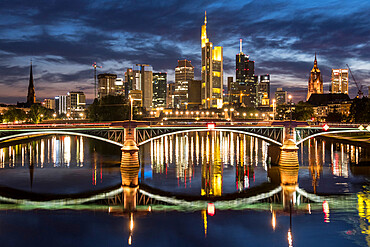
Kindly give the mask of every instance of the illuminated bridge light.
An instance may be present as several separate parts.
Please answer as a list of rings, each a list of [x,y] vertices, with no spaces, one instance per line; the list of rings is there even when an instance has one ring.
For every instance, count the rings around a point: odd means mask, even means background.
[[[208,122],[207,127],[209,130],[214,130],[216,126],[215,123],[209,123]]]
[[[323,130],[326,131],[330,128],[329,125],[325,124],[323,127]]]
[[[208,215],[213,216],[214,216],[215,212],[215,205],[212,203],[208,203],[207,210]]]
[[[361,131],[365,130],[363,129],[365,128],[361,125],[357,128]]]

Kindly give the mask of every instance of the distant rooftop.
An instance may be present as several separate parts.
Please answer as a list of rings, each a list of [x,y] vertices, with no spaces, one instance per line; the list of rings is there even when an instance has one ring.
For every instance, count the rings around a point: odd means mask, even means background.
[[[314,106],[325,105],[335,103],[340,103],[351,100],[348,95],[348,94],[341,93],[339,94],[334,94],[328,93],[330,94],[312,94],[307,102],[308,103]]]

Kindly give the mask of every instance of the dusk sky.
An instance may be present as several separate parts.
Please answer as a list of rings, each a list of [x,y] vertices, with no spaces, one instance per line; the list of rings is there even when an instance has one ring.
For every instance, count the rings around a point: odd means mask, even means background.
[[[200,29],[204,19],[204,11],[207,11],[207,31],[209,39],[215,45],[224,47],[224,82],[229,75],[235,77],[235,56],[239,51],[239,39],[243,39],[243,50],[255,63],[256,75],[271,74],[271,92],[281,87],[293,94],[295,101],[304,100],[307,93],[308,75],[313,66],[314,56],[317,51],[318,66],[322,72],[325,92],[329,91],[331,68],[344,68],[349,64],[357,81],[362,84],[366,96],[370,82],[370,1],[325,1],[321,0],[279,1],[260,0],[250,1],[199,1],[195,0],[177,1],[124,1],[52,0],[42,1],[2,0],[0,12],[0,103],[26,102],[30,62],[32,58],[37,101],[41,101],[46,98],[53,98],[57,95],[66,95],[67,91],[83,90],[87,96],[88,102],[92,101],[94,94],[93,63],[103,66],[97,73],[114,73],[121,77],[126,69],[137,63],[151,64],[155,72],[168,72],[168,81],[174,81],[174,70],[179,59],[191,60],[196,69],[195,78],[200,79],[200,62],[201,58],[200,37]],[[350,96],[354,97],[358,92],[350,77]]]

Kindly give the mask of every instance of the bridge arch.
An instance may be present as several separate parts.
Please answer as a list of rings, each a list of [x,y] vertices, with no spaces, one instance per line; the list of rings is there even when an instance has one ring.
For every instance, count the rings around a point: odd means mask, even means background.
[[[247,135],[260,138],[268,142],[270,142],[280,146],[282,146],[282,143],[279,142],[270,138],[266,137],[265,136],[249,132],[237,130],[230,129],[224,128],[218,128],[210,130],[208,128],[206,129],[201,128],[203,129],[193,129],[177,131],[156,136],[146,140],[139,143],[138,142],[138,146],[144,145],[145,144],[151,141],[159,139],[166,136],[174,135],[183,133],[196,132],[214,131],[223,132],[229,132]]]
[[[42,135],[58,134],[65,135],[69,135],[80,136],[94,139],[110,143],[118,146],[123,147],[123,144],[122,144],[118,142],[114,141],[104,138],[92,135],[82,133],[65,131],[50,130],[48,131],[40,131],[28,132],[12,135],[7,136],[3,137],[0,138],[0,143],[6,140],[14,139],[15,138],[27,136]]]
[[[340,130],[330,131],[320,132],[306,137],[296,142],[296,145],[298,145],[311,138],[312,138],[323,135],[330,134],[336,134],[353,133],[357,133],[361,132],[365,133],[369,131],[364,130],[354,129],[351,130]]]

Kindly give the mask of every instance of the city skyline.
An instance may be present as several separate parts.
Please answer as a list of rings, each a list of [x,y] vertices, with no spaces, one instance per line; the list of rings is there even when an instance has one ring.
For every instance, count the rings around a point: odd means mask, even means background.
[[[39,101],[71,91],[84,91],[90,103],[94,95],[94,84],[92,63],[96,62],[103,66],[97,73],[115,73],[122,78],[125,70],[134,64],[143,63],[151,65],[155,71],[168,72],[168,81],[173,81],[178,60],[186,59],[191,60],[195,68],[195,79],[200,79],[201,53],[199,49],[201,28],[204,18],[204,11],[207,11],[207,32],[213,43],[224,47],[224,82],[229,75],[235,77],[235,56],[239,50],[239,39],[243,39],[243,52],[251,56],[255,63],[256,75],[271,74],[271,93],[280,87],[292,94],[295,101],[304,100],[307,94],[308,78],[313,65],[315,52],[323,78],[325,92],[329,92],[332,68],[345,68],[349,64],[358,82],[362,84],[365,91],[370,82],[368,13],[370,4],[362,1],[345,2],[333,1],[315,1],[308,3],[297,1],[290,3],[275,1],[266,1],[262,3],[255,1],[234,1],[230,3],[225,1],[187,2],[174,1],[168,2],[154,1],[147,3],[112,1],[93,3],[86,1],[40,2],[35,4],[25,1],[5,1],[1,10],[0,33],[0,83],[3,89],[0,95],[0,103],[26,102],[30,61],[33,60],[33,73],[36,96]],[[350,77],[349,88],[350,97],[354,97],[358,91]]]

